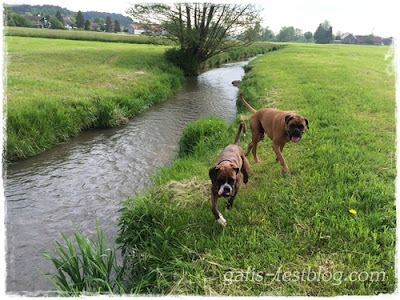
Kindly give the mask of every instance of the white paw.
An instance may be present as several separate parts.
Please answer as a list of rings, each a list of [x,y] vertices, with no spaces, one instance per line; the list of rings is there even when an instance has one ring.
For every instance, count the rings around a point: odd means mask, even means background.
[[[228,224],[227,223],[225,219],[224,219],[222,215],[221,214],[219,219],[217,219],[217,222],[224,227]]]

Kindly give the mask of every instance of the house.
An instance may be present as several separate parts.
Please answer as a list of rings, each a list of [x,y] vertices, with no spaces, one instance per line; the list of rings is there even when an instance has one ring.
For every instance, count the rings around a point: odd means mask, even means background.
[[[97,23],[91,23],[91,27],[92,31],[96,31],[100,32],[101,30],[101,25]]]
[[[358,45],[359,44],[377,45],[383,45],[382,40],[382,38],[377,36],[370,35],[366,36],[357,35],[356,37]]]
[[[146,29],[141,25],[135,24],[130,24],[127,29],[128,29],[128,33],[131,34],[135,34],[139,35],[145,33],[146,33]]]
[[[350,33],[346,33],[342,35],[341,34],[340,39],[342,44],[355,44],[357,43],[357,39],[351,34]]]
[[[394,38],[390,37],[388,38],[382,38],[382,41],[383,45],[392,45],[393,39]]]
[[[65,29],[73,29],[73,21],[68,17],[63,17],[63,24]]]
[[[34,28],[50,28],[51,26],[50,22],[46,19],[46,17],[38,15],[39,16],[25,16],[25,18],[32,22]]]
[[[140,35],[141,34],[160,35],[166,35],[167,33],[167,31],[163,27],[156,25],[144,25],[134,24],[130,24],[127,28],[128,33],[132,34],[136,34]]]

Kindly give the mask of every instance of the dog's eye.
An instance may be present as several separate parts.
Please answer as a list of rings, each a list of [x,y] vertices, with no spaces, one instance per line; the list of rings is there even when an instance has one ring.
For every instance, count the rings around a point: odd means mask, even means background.
[[[218,185],[223,185],[225,182],[225,180],[220,179],[218,180],[217,181]]]
[[[304,128],[303,124],[302,126],[301,124],[299,127],[300,130],[303,130]]]
[[[232,178],[228,178],[228,180],[227,181],[229,185],[232,185],[233,184],[235,180]]]

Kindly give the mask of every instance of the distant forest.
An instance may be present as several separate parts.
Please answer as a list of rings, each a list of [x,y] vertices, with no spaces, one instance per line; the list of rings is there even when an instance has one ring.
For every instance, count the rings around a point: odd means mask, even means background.
[[[47,14],[51,16],[55,16],[58,10],[64,16],[76,16],[78,13],[59,6],[49,5],[6,5],[11,7],[13,11],[18,14],[24,14],[28,12],[34,15],[40,14],[45,15]],[[127,27],[133,22],[131,18],[121,14],[102,12],[93,11],[83,12],[82,13],[86,21],[88,19],[92,21],[96,18],[101,18],[106,20],[109,15],[112,20],[118,20],[122,26]]]

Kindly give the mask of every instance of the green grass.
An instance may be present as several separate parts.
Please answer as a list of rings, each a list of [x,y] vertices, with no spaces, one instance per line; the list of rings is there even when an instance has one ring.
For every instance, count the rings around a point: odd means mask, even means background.
[[[166,99],[180,89],[185,79],[181,70],[165,60],[164,53],[168,46],[113,43],[18,37],[6,37],[7,55],[6,105],[7,117],[7,160],[13,160],[37,154],[77,134],[83,129],[116,126],[127,122],[128,118],[143,111],[155,103]]]
[[[374,295],[380,293],[391,293],[396,289],[395,269],[395,237],[396,219],[395,196],[395,92],[394,75],[390,67],[391,59],[385,60],[387,47],[338,45],[289,44],[285,49],[269,53],[251,62],[252,69],[246,74],[240,89],[244,96],[254,108],[269,107],[296,111],[309,119],[310,129],[299,144],[288,144],[283,153],[292,174],[284,178],[281,166],[276,163],[270,140],[266,139],[257,146],[262,163],[256,164],[251,156],[252,175],[247,185],[242,185],[232,210],[226,211],[224,199],[219,200],[220,209],[228,223],[225,229],[216,223],[211,212],[208,169],[214,165],[219,153],[225,145],[233,142],[238,123],[232,124],[224,131],[216,129],[213,134],[198,130],[200,136],[189,155],[183,155],[169,167],[161,169],[154,180],[155,186],[146,193],[125,201],[121,217],[119,242],[130,264],[127,290],[149,294],[232,295],[307,295],[324,296],[347,295]],[[195,126],[202,128],[208,121],[218,125],[219,121],[203,119]],[[244,149],[250,140],[250,133],[239,142]],[[250,113],[241,107],[242,119],[248,118]],[[259,276],[265,274],[281,272],[279,277]],[[349,213],[352,208],[357,214]]]
[[[94,242],[87,239],[76,229],[73,232],[74,239],[62,234],[65,244],[64,245],[57,241],[53,244],[56,255],[51,251],[43,251],[42,255],[53,264],[57,271],[57,275],[42,274],[54,284],[57,293],[62,296],[78,296],[84,294],[88,295],[105,294],[125,294],[122,285],[123,264],[119,264],[117,257],[117,253],[115,246],[109,247],[102,230],[97,225],[97,238]]]
[[[89,41],[110,42],[141,44],[173,45],[173,43],[166,39],[166,38],[154,36],[136,35],[124,33],[114,33],[100,32],[77,30],[65,30],[43,29],[34,28],[12,27],[5,27],[4,34],[7,36],[34,37],[56,39],[79,40]]]

